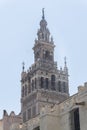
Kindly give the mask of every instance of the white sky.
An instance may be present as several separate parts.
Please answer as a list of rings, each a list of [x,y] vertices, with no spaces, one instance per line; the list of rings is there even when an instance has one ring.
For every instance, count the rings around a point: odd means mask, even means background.
[[[20,81],[21,77],[22,64],[23,60],[25,63],[26,71],[33,62],[33,52],[32,48],[34,44],[34,41],[37,36],[37,30],[39,27],[39,23],[41,19],[42,13],[41,11],[44,6],[45,9],[45,16],[48,23],[48,27],[52,36],[53,36],[55,43],[56,46],[55,51],[55,59],[58,63],[58,67],[63,66],[64,58],[66,55],[67,59],[67,64],[69,71],[69,77],[70,93],[71,95],[77,92],[77,87],[87,81],[87,58],[86,60],[87,54],[87,0],[53,0],[37,0],[35,3],[35,0],[0,0],[0,91],[0,117],[2,117],[3,108],[4,110],[5,108],[9,114],[11,110],[14,110],[17,115],[20,111],[20,95],[21,85]]]

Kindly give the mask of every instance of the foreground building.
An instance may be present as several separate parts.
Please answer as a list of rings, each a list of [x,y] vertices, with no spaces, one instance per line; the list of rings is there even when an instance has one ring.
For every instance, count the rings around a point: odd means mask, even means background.
[[[26,72],[23,63],[23,70],[21,74],[21,112],[19,115],[15,115],[14,111],[13,113],[12,111],[10,115],[8,115],[5,109],[3,113],[3,118],[0,122],[0,130],[52,130],[86,130],[87,128],[87,113],[87,83],[84,84],[84,86],[79,86],[78,89],[78,93],[70,97],[69,94],[68,72],[68,70],[66,62],[66,58],[65,57],[64,64],[64,68],[60,68],[57,66],[57,62],[54,61],[54,49],[55,47],[53,39],[50,35],[50,31],[47,27],[47,23],[45,19],[44,12],[44,10],[42,10],[42,18],[40,22],[40,27],[38,30],[37,35],[37,39],[35,39],[35,43],[33,48],[34,54],[34,63]]]
[[[40,129],[43,130],[54,130],[52,129],[57,130],[86,130],[87,128],[87,83],[85,83],[84,86],[79,86],[78,89],[78,93],[69,98],[63,102],[57,105],[53,105],[55,106],[53,108],[49,108],[49,106],[47,106],[43,109],[42,109],[40,117]]]

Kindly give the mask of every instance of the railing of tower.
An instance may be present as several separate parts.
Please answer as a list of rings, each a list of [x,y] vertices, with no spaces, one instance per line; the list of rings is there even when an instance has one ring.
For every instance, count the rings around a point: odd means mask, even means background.
[[[31,66],[28,70],[29,73],[33,72],[38,69],[53,69],[53,68],[57,69],[57,62],[49,62],[47,59],[47,61],[43,59],[44,60],[40,60]]]
[[[33,72],[37,69],[51,69],[55,68],[56,71],[57,67],[57,62],[49,62],[43,59],[44,60],[41,60],[32,65],[29,69],[28,72]],[[58,72],[62,74],[65,74],[65,72],[62,68],[61,66],[59,70],[58,68]]]

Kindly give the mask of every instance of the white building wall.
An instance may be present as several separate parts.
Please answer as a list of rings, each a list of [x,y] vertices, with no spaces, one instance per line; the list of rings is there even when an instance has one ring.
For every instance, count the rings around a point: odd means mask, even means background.
[[[3,122],[4,121],[0,120],[0,130],[3,130]]]
[[[84,86],[80,86],[78,89],[78,93],[72,96],[68,99],[62,103],[60,103],[59,105],[55,105],[58,107],[53,106],[55,107],[51,108],[48,107],[48,106],[43,109],[42,109],[41,113],[40,124],[40,130],[72,130],[71,127],[71,111],[76,109],[79,108],[79,114],[80,126],[80,130],[87,130],[87,85],[84,84]],[[53,112],[52,110],[53,109]]]

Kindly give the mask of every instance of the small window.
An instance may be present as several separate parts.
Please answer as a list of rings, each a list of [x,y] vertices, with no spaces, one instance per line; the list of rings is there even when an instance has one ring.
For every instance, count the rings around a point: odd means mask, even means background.
[[[32,118],[31,117],[31,109],[32,108],[28,109],[28,119]]]
[[[60,93],[61,91],[61,81],[58,81],[58,89]]]
[[[52,90],[55,90],[55,75],[52,75],[51,78],[51,86]]]
[[[37,79],[35,77],[35,90],[37,86]]]
[[[23,114],[23,122],[26,122],[26,110]]]
[[[46,88],[47,90],[48,88],[49,82],[47,77],[45,80]]]
[[[28,81],[30,84],[31,79],[28,75]]]
[[[32,91],[34,91],[34,80],[32,80]]]

